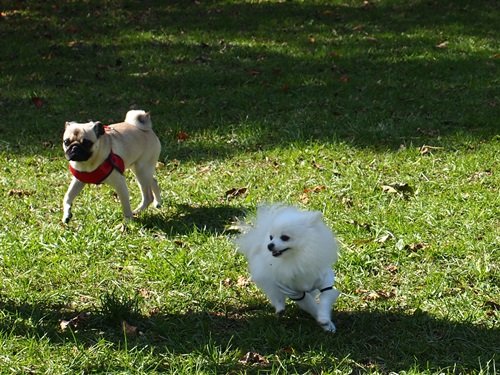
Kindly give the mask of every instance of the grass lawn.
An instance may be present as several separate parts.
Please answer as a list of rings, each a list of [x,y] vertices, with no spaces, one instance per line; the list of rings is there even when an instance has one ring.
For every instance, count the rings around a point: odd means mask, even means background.
[[[408,0],[228,1],[8,1],[0,4],[0,305],[0,373],[56,374],[97,373],[170,373],[439,374],[495,374],[500,363],[500,192],[500,14],[497,0],[466,1]],[[245,260],[232,245],[231,221],[255,209],[260,202],[283,202],[322,212],[341,242],[341,258],[335,266],[341,295],[333,311],[337,334],[325,334],[313,319],[290,303],[284,316],[277,318],[264,296],[250,280]],[[157,174],[164,200],[162,209],[151,208],[124,227],[119,201],[108,186],[89,186],[76,198],[70,225],[61,224],[62,198],[71,179],[61,145],[64,121],[100,120],[105,123],[119,122],[132,107],[149,110],[163,147]],[[141,197],[131,173],[127,177],[134,207]]]

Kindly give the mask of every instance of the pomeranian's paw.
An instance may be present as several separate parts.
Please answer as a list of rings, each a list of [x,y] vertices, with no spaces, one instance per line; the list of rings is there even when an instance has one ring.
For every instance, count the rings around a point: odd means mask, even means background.
[[[328,321],[322,322],[324,321],[318,321],[318,322],[323,329],[327,332],[335,333],[336,332],[336,328],[333,322],[332,321]]]
[[[72,214],[70,212],[66,213],[66,211],[63,216],[62,221],[64,224],[68,224],[69,223],[71,218],[72,218]]]

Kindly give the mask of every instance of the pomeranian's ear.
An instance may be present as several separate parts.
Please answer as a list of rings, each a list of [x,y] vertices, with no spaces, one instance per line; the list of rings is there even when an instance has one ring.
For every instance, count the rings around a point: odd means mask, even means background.
[[[319,211],[313,211],[307,213],[308,219],[308,221],[312,224],[322,221],[323,217],[322,213]]]

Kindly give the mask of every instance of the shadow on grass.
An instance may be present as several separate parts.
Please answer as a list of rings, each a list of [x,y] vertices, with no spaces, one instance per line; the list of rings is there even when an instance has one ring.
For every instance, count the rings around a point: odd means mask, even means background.
[[[59,144],[64,121],[93,119],[108,122],[119,122],[132,104],[152,111],[155,127],[165,146],[164,153],[170,158],[206,159],[227,157],[244,149],[252,150],[314,139],[323,142],[345,141],[358,147],[396,148],[405,143],[441,142],[442,137],[464,134],[478,140],[489,139],[497,133],[498,91],[498,61],[489,54],[500,23],[495,1],[414,1],[338,4],[298,2],[252,4],[209,2],[101,2],[95,0],[84,3],[70,1],[28,2],[7,2],[0,26],[6,35],[3,47],[6,87],[0,95],[0,103],[9,109],[0,125],[0,132],[12,151],[22,153],[31,152],[22,143],[35,138],[40,144]],[[189,139],[180,146],[176,145],[177,131],[187,132]],[[229,132],[234,132],[240,143],[227,145]],[[473,50],[473,43],[485,45]],[[435,47],[446,41],[446,48]]]
[[[157,312],[149,316],[133,315],[128,322],[137,332],[126,337],[119,322],[113,322],[102,312],[89,312],[72,328],[61,331],[59,322],[79,315],[55,306],[16,302],[2,298],[0,304],[3,317],[0,324],[0,332],[4,335],[11,335],[49,339],[51,345],[59,345],[69,341],[85,346],[92,346],[101,339],[118,344],[127,341],[130,348],[153,348],[153,354],[157,359],[155,367],[157,371],[169,371],[168,361],[161,362],[165,355],[198,355],[204,358],[205,370],[222,372],[250,366],[230,360],[218,360],[211,350],[226,351],[238,351],[242,357],[246,352],[256,352],[270,360],[270,364],[262,366],[263,371],[273,365],[278,358],[291,371],[301,373],[309,371],[328,371],[336,368],[347,359],[353,371],[377,370],[384,373],[392,371],[398,372],[417,368],[435,370],[447,368],[453,371],[463,372],[478,371],[499,354],[498,343],[500,329],[484,327],[465,322],[453,322],[433,317],[424,312],[417,311],[412,314],[403,312],[366,311],[336,312],[333,317],[339,331],[333,335],[324,333],[309,316],[293,307],[282,317],[276,317],[267,306],[252,306],[245,308],[229,308],[225,311],[188,312],[184,314],[174,314]],[[315,356],[314,365],[307,361],[308,353]]]
[[[179,204],[163,209],[162,215],[154,214],[145,214],[139,220],[142,225],[146,228],[160,231],[170,236],[188,234],[192,234],[193,230],[210,234],[221,234],[227,230],[228,223],[230,223],[236,218],[245,216],[246,209],[242,207],[236,207],[228,205],[204,206],[192,206],[185,204]]]

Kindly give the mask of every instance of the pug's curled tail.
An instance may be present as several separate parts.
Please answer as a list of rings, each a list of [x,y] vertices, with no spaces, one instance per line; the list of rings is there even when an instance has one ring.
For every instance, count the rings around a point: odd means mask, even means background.
[[[152,128],[152,123],[150,113],[142,110],[129,110],[126,115],[125,122],[134,125],[142,130],[151,130]]]

